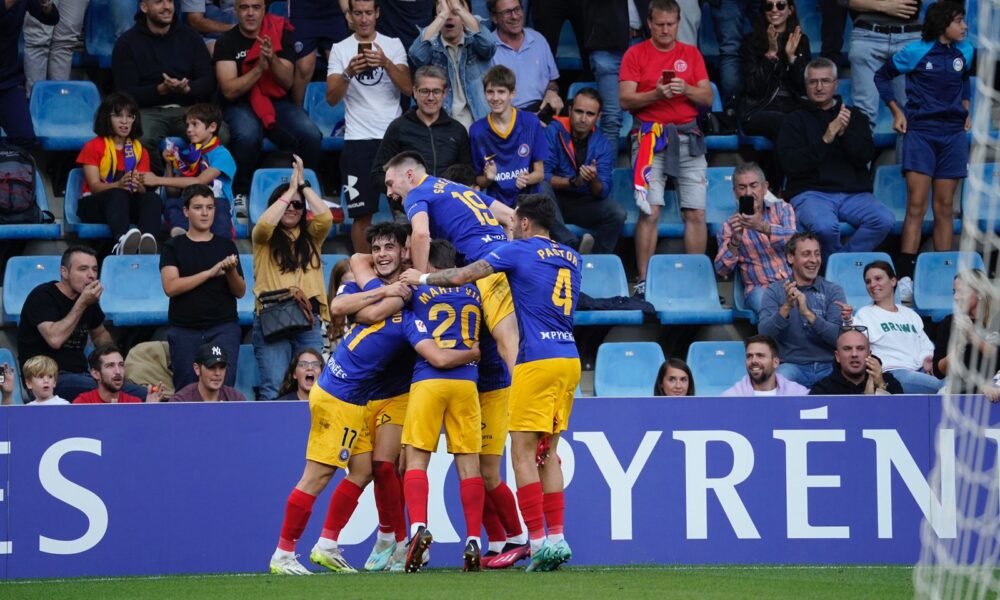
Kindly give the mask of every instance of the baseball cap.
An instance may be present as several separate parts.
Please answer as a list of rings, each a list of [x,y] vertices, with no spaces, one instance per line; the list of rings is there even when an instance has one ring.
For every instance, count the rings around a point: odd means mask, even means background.
[[[228,359],[225,351],[221,345],[208,343],[199,347],[195,356],[195,363],[208,367],[211,367],[221,363],[228,365]]]

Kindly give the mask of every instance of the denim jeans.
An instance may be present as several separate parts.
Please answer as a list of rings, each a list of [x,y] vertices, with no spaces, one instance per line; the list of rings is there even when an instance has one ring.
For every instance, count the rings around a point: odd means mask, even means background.
[[[902,34],[882,34],[860,28],[853,28],[849,49],[849,58],[851,66],[851,72],[853,104],[867,116],[873,129],[877,117],[880,100],[874,81],[874,73],[900,49],[912,41],[920,39],[920,31]],[[893,79],[893,89],[897,103],[904,107],[906,101],[905,84],[905,76],[901,75]]]
[[[766,288],[765,286],[756,286],[750,293],[745,296],[744,303],[745,307],[751,310],[756,314],[760,313],[762,299]]]
[[[729,108],[741,90],[741,69],[739,57],[739,49],[743,38],[747,15],[757,13],[749,11],[758,3],[745,0],[722,0],[717,8],[713,7],[712,13],[719,44],[720,60],[720,79],[719,86],[723,104]]]
[[[321,133],[302,108],[287,100],[274,100],[273,104],[276,112],[276,122],[273,128],[265,132],[261,122],[248,103],[241,103],[228,106],[224,111],[224,117],[230,129],[230,144],[228,148],[232,154],[237,166],[236,176],[233,185],[234,193],[247,193],[256,162],[261,154],[262,143],[265,135],[280,149],[293,152],[301,157],[306,168],[318,169],[321,153]]]
[[[602,101],[600,125],[600,129],[607,139],[614,141],[618,140],[622,121],[622,112],[619,99],[619,73],[623,52],[602,51],[593,51],[590,55],[590,65],[595,77],[600,97]]]
[[[816,234],[820,241],[824,264],[830,255],[837,252],[867,252],[875,250],[890,231],[895,221],[892,212],[869,192],[849,194],[806,191],[798,194],[791,200],[797,219],[803,228]],[[857,229],[846,244],[841,244],[840,233],[840,222],[848,223]]]
[[[888,371],[902,386],[904,393],[909,394],[937,394],[940,389],[944,385],[944,381],[924,372],[908,370],[909,369],[894,369]]]
[[[78,373],[74,372],[60,371],[58,376],[54,394],[71,402],[82,393],[95,389],[98,384],[89,372]],[[122,388],[124,392],[137,397],[145,401],[147,393],[146,387],[126,381]]]
[[[833,369],[833,362],[820,362],[800,364],[786,362],[782,362],[778,367],[776,372],[786,378],[799,384],[809,388],[813,387],[818,381],[830,375]]]
[[[314,325],[313,329],[289,338],[269,343],[264,340],[259,319],[256,315],[253,324],[252,341],[260,375],[260,388],[258,394],[258,400],[277,400],[285,372],[293,357],[298,351],[310,348],[317,351],[322,351],[323,346],[322,325],[321,319],[314,315]]]
[[[194,358],[199,347],[204,344],[213,343],[222,347],[228,361],[224,385],[235,387],[241,338],[241,329],[237,320],[202,328],[191,328],[171,326],[167,333],[174,387],[176,391],[189,384],[197,381],[193,366]]]

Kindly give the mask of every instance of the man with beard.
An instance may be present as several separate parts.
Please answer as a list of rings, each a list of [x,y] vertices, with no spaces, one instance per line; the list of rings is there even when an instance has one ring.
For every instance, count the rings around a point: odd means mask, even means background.
[[[889,373],[882,371],[881,361],[872,354],[866,328],[845,326],[838,337],[834,357],[838,367],[830,375],[816,383],[812,388],[810,395],[876,395],[903,394],[902,385]]]
[[[722,396],[737,396],[741,397],[756,396],[799,396],[808,395],[808,389],[775,373],[781,361],[778,357],[779,350],[777,344],[772,337],[762,335],[749,336],[745,341],[745,362],[747,375],[723,393]]]
[[[97,383],[97,387],[90,391],[82,393],[73,400],[73,404],[141,403],[144,399],[128,394],[122,390],[125,380],[125,365],[124,358],[117,346],[105,345],[95,349],[88,358],[91,374]],[[150,386],[145,397],[145,402],[161,402],[160,390],[163,386]]]
[[[224,347],[217,344],[205,344],[198,348],[195,358],[193,369],[197,377],[197,381],[182,388],[170,398],[170,402],[206,402],[229,401],[246,401],[245,396],[238,390],[232,387],[224,385],[229,363]]]

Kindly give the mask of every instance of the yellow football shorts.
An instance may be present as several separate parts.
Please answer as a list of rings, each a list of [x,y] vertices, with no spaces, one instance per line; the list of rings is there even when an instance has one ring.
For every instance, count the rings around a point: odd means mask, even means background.
[[[510,398],[510,414],[509,431],[526,432],[538,432],[547,434],[558,433],[566,430],[573,404],[575,391],[581,377],[581,366],[578,358],[554,358],[533,361],[516,365],[513,374]]]
[[[315,462],[345,469],[351,456],[373,451],[365,417],[366,407],[345,402],[331,395],[315,384],[310,392],[309,402],[311,415],[311,427],[307,445],[306,458]]]
[[[365,419],[371,439],[377,437],[379,427],[384,424],[403,426],[405,419],[408,404],[409,392],[391,398],[369,402],[367,406]]]
[[[486,326],[492,332],[496,324],[514,312],[514,305],[508,281],[505,273],[494,273],[487,277],[477,280],[476,284],[480,292],[482,309]]]
[[[454,454],[478,454],[482,446],[480,405],[475,382],[465,380],[429,379],[413,383],[410,389],[408,406],[402,436],[402,444],[430,452],[436,451],[443,423],[447,438],[448,452]]]
[[[511,387],[506,387],[501,389],[478,393],[481,410],[482,428],[482,447],[479,454],[495,455],[499,456],[504,453],[508,431],[509,417],[509,402]]]

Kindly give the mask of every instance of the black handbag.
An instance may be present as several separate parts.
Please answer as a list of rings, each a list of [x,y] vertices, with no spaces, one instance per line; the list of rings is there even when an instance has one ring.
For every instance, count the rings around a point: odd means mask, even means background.
[[[258,298],[261,304],[259,319],[263,336],[266,342],[270,343],[291,337],[305,331],[312,329],[314,321],[310,305],[299,288],[288,288],[262,293]]]

